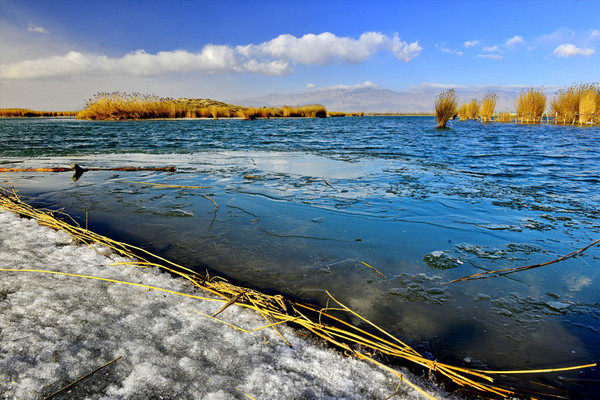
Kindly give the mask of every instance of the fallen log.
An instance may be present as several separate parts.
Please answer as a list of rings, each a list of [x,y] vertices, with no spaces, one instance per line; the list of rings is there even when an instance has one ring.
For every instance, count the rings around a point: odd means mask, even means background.
[[[103,168],[83,168],[74,162],[70,167],[36,168],[0,168],[0,173],[21,172],[66,172],[75,171],[73,178],[76,182],[80,178],[83,173],[89,171],[153,171],[176,172],[176,166],[158,167],[125,167]]]

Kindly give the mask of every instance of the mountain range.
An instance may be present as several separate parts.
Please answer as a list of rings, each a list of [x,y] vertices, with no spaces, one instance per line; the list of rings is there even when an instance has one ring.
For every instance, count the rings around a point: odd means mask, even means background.
[[[404,91],[395,91],[383,88],[369,82],[353,86],[337,86],[319,89],[309,89],[303,92],[288,94],[273,93],[257,97],[232,100],[228,102],[249,107],[276,107],[284,105],[293,106],[311,104],[321,104],[331,111],[382,113],[433,113],[435,97],[443,90],[450,88],[445,86],[426,84],[408,89]],[[460,103],[476,99],[481,100],[486,93],[492,92],[498,94],[496,112],[514,111],[516,99],[522,88],[511,87],[485,86],[487,87],[456,87],[455,89]]]

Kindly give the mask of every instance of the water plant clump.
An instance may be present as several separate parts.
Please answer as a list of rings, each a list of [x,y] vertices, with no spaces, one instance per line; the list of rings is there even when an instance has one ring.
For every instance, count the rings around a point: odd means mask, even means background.
[[[540,122],[543,114],[546,108],[546,95],[544,94],[542,89],[529,88],[522,91],[517,98],[516,107],[517,114],[519,121],[527,123],[533,123]]]
[[[494,93],[487,93],[483,98],[480,110],[480,116],[482,122],[491,122],[495,109],[497,101],[497,95]]]
[[[457,99],[456,94],[454,89],[450,89],[440,93],[436,98],[435,103],[435,109],[436,117],[438,124],[438,128],[446,128],[447,121],[454,118],[457,114]]]
[[[159,118],[228,118],[237,117],[249,120],[258,118],[293,117],[324,118],[328,115],[326,108],[320,105],[286,106],[282,108],[264,107],[243,107],[207,99],[174,99],[137,93],[111,92],[112,93],[102,92],[96,94],[86,102],[86,107],[75,116],[79,119],[96,120],[154,119]]]
[[[37,111],[26,108],[2,108],[0,111],[0,118],[25,117],[70,117],[74,116],[78,113],[74,111]]]
[[[600,86],[596,84],[583,83],[578,85],[573,85],[568,88],[559,90],[553,99],[550,104],[551,111],[554,115],[556,123],[569,124],[573,124],[577,123],[582,124],[593,122],[600,109]]]
[[[469,102],[461,104],[458,110],[458,115],[461,120],[466,120],[471,119],[473,120],[478,118],[480,112],[480,108],[481,104],[477,99],[474,99]]]

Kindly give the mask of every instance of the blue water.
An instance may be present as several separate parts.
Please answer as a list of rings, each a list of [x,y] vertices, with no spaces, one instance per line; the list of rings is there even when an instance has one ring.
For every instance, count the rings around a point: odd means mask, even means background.
[[[88,171],[75,183],[69,173],[15,173],[0,176],[1,185],[13,185],[38,205],[62,207],[84,224],[87,212],[89,228],[146,247],[193,269],[210,271],[262,290],[279,292],[302,300],[325,304],[327,290],[350,307],[436,359],[475,368],[506,369],[549,368],[600,361],[600,246],[594,246],[576,257],[555,264],[500,277],[445,285],[450,280],[477,273],[550,261],[600,239],[600,128],[546,125],[484,124],[472,121],[452,122],[452,129],[438,130],[432,117],[350,117],[323,119],[138,121],[96,122],[67,119],[0,119],[0,167],[21,168],[63,166],[76,162],[85,167],[176,166],[178,173]],[[534,390],[545,390],[527,381],[537,381],[567,390],[571,398],[598,398],[600,374],[597,368],[549,375],[519,376],[516,384]],[[203,189],[169,189],[146,186],[138,182],[207,186]],[[385,279],[361,262],[374,266]]]

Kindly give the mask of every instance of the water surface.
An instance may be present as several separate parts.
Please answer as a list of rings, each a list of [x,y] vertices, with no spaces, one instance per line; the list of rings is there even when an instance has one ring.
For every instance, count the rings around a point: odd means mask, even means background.
[[[557,264],[496,278],[447,284],[450,280],[485,271],[529,265],[556,259],[600,238],[600,129],[547,125],[481,124],[477,122],[454,122],[452,129],[438,130],[432,117],[368,117],[325,119],[139,121],[96,122],[67,119],[0,119],[0,166],[18,168],[64,166],[76,162],[86,167],[158,166],[175,165],[179,172],[87,172],[75,183],[69,173],[20,173],[0,176],[2,185],[12,184],[39,205],[62,207],[72,215],[92,229],[148,248],[199,271],[210,270],[250,286],[324,304],[327,290],[358,312],[437,359],[476,368],[507,369],[548,368],[600,361],[599,246]],[[522,386],[535,379],[567,390],[573,398],[593,398],[600,388],[598,368],[536,377],[520,377]],[[138,182],[207,186],[203,189],[149,187]],[[385,275],[385,279],[361,263],[369,264]]]

